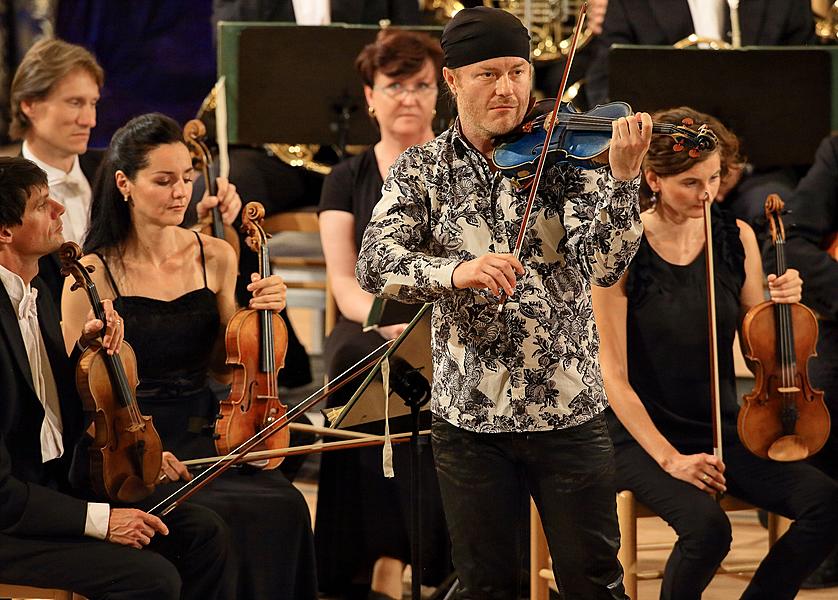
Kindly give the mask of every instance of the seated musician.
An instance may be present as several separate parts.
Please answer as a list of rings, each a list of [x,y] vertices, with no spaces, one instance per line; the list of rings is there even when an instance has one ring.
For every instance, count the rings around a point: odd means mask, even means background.
[[[89,135],[96,124],[97,105],[104,82],[104,72],[92,54],[85,48],[56,39],[38,41],[28,50],[16,72],[10,91],[12,123],[9,130],[13,138],[23,140],[21,155],[31,160],[47,173],[50,195],[65,208],[62,220],[66,239],[82,244],[88,228],[94,176],[103,156],[103,151],[88,148]],[[219,177],[217,197],[202,196],[196,206],[197,214],[202,218],[214,206],[219,205],[225,222],[230,224],[240,211],[241,201],[233,185]],[[40,274],[59,305],[64,281],[57,256],[49,255],[41,260]]]
[[[713,246],[718,322],[718,346],[723,460],[712,455],[712,439],[704,248],[703,204],[715,198],[721,178],[738,149],[738,139],[713,118],[685,107],[654,114],[654,122],[680,124],[685,117],[709,126],[719,138],[718,147],[693,158],[686,152],[673,152],[672,141],[665,136],[654,138],[643,165],[642,197],[644,234],[640,249],[616,286],[593,288],[594,311],[602,342],[601,359],[603,376],[610,405],[609,422],[615,447],[618,489],[627,489],[673,527],[679,537],[666,565],[660,598],[679,600],[699,599],[731,545],[731,525],[713,495],[725,491],[754,505],[795,520],[788,532],[771,548],[741,598],[794,598],[803,579],[819,564],[838,540],[838,485],[810,464],[766,461],[748,452],[737,437],[737,406],[732,348],[736,331],[748,309],[763,301],[763,274],[755,236],[750,227],[714,207]],[[783,276],[768,275],[769,296],[776,303],[799,302],[802,283],[797,271],[791,268]]]
[[[142,414],[151,415],[165,448],[185,458],[214,456],[213,425],[219,409],[216,398],[206,383],[209,370],[225,372],[224,330],[235,310],[236,258],[227,242],[179,227],[189,201],[194,173],[179,125],[161,114],[146,114],[131,120],[114,134],[94,189],[90,229],[85,242],[83,262],[97,268],[92,275],[102,297],[111,299],[125,321],[125,334],[137,354],[139,383],[137,398]],[[230,526],[238,573],[236,597],[257,600],[265,598],[311,599],[316,597],[312,535],[308,508],[300,492],[277,470],[231,469],[193,497],[193,501],[215,509]],[[280,311],[285,305],[285,287],[278,275],[262,279],[250,273],[250,308]],[[86,311],[84,295],[64,289],[63,301],[65,343],[71,345]]]
[[[81,401],[75,388],[74,365],[62,348],[57,309],[47,288],[37,275],[39,258],[56,251],[62,242],[62,205],[49,196],[47,174],[25,158],[0,158],[0,373],[3,401],[0,410],[0,582],[67,589],[93,599],[135,599],[221,598],[228,554],[226,526],[212,510],[186,503],[162,519],[132,508],[113,507],[105,503],[92,502],[68,494],[71,461],[89,461],[85,454],[73,455],[84,427]],[[100,322],[86,308],[67,335],[72,347],[100,343],[110,351],[118,351],[123,333],[120,317],[106,302],[107,323]],[[178,461],[170,454],[165,457],[168,469]],[[73,360],[80,355],[74,347]]]
[[[786,221],[786,254],[788,263],[799,269],[805,280],[803,288],[803,303],[813,309],[818,315],[819,332],[816,356],[809,361],[809,373],[813,386],[824,391],[824,398],[832,417],[832,433],[825,447],[811,461],[834,479],[838,480],[838,390],[838,137],[832,136],[822,141],[816,153],[813,165],[794,191],[786,200],[786,208],[790,211]],[[804,583],[803,588],[827,587],[838,586],[838,545],[831,555]],[[764,255],[767,264],[774,264],[774,250]]]
[[[325,180],[319,208],[320,231],[330,284],[341,314],[326,343],[326,368],[329,378],[335,377],[381,345],[384,339],[395,339],[405,328],[405,324],[390,325],[365,333],[361,329],[373,303],[373,296],[360,288],[353,274],[362,237],[375,205],[381,197],[382,184],[393,162],[408,147],[430,141],[434,136],[431,126],[437,99],[437,82],[441,67],[441,51],[438,43],[427,35],[389,29],[380,32],[375,42],[366,46],[355,61],[362,80],[370,117],[374,119],[381,133],[381,140],[361,154],[337,165]],[[372,597],[401,598],[403,564],[410,558],[409,515],[409,457],[406,446],[395,446],[394,453],[396,479],[383,478],[380,448],[326,454],[322,456],[315,532],[320,589],[326,593],[346,592],[353,579],[371,587]],[[446,574],[449,554],[446,529],[431,452],[423,453],[423,583],[437,586]],[[331,406],[345,405],[355,389],[342,389],[328,399]]]

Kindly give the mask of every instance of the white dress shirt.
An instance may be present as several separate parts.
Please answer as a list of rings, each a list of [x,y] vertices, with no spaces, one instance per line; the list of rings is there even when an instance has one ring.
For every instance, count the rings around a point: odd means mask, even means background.
[[[63,428],[58,393],[52,370],[40,330],[37,313],[37,301],[38,290],[29,283],[24,283],[20,276],[0,265],[0,279],[8,294],[18,318],[18,323],[28,359],[33,385],[37,396],[43,407],[45,415],[40,434],[40,443],[43,463],[63,456],[64,451],[63,442]],[[104,540],[108,531],[110,507],[104,503],[88,503],[84,535]]]
[[[695,33],[698,37],[702,37],[720,40],[724,39],[724,33],[725,17],[727,6],[726,0],[688,0],[689,7],[693,21]]]
[[[293,7],[297,25],[327,25],[331,23],[330,14],[330,0],[293,0]]]
[[[42,161],[33,155],[25,140],[22,146],[22,154],[24,158],[30,160],[47,173],[49,190],[51,197],[62,204],[66,208],[62,218],[64,238],[82,245],[89,225],[92,190],[90,185],[81,169],[78,156],[75,157],[71,170],[67,173]]]

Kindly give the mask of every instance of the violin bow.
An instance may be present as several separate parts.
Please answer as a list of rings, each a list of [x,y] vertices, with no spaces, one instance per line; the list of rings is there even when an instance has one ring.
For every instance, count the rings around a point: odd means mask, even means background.
[[[388,340],[310,395],[297,406],[244,442],[234,450],[217,460],[214,464],[159,502],[147,512],[165,516],[232,466],[241,463],[259,444],[272,435],[283,429],[313,406],[337,391],[373,366],[379,359],[375,358],[368,362],[364,362],[384,348],[392,344],[394,340]]]
[[[583,2],[580,7],[576,25],[567,57],[559,89],[553,109],[549,119],[545,124],[547,128],[546,140],[541,150],[535,174],[532,180],[528,198],[515,244],[513,254],[516,259],[520,259],[520,255],[531,215],[535,199],[551,141],[562,99],[567,86],[570,70],[574,59],[580,33],[584,23],[587,9],[587,2]],[[502,311],[507,299],[507,295],[503,292],[498,308],[498,312]]]
[[[716,324],[717,320],[714,266],[713,239],[711,217],[711,208],[714,200],[704,201],[705,259],[705,269],[707,284],[708,331],[710,362],[710,378],[711,412],[713,435],[713,453],[719,460],[723,460],[721,417],[719,372],[718,359],[718,340]]]

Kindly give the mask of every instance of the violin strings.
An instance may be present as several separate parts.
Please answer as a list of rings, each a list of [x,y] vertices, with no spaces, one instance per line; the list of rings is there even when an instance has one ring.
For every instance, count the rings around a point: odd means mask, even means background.
[[[269,431],[273,434],[273,429],[278,429],[280,424],[289,423],[307,408],[303,408],[312,400],[352,372],[359,366],[382,349],[392,344],[396,340],[388,340],[331,380],[327,382],[317,390],[311,394],[296,407],[284,415],[281,420],[274,421],[272,424],[258,432],[248,440],[244,442],[224,456],[159,502],[147,512],[154,514],[160,508],[179,496],[202,480],[207,478],[213,473],[227,463],[240,457],[239,450]]]

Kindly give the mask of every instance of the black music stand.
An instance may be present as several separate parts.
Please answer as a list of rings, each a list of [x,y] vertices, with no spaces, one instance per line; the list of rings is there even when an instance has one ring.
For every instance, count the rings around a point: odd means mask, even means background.
[[[385,419],[385,404],[389,406],[389,415],[393,418],[410,413],[411,431],[410,445],[411,453],[410,467],[411,475],[411,542],[412,600],[421,600],[422,562],[422,522],[421,517],[422,495],[421,461],[423,447],[429,442],[419,435],[420,427],[420,413],[427,410],[427,404],[431,397],[432,369],[430,326],[431,304],[424,304],[408,326],[405,331],[391,346],[370,372],[352,397],[330,424],[334,428],[351,428]],[[390,363],[390,395],[385,399],[381,377],[381,366],[386,358]]]
[[[355,58],[364,46],[374,41],[379,27],[338,25],[324,26],[299,26],[281,23],[254,24],[221,24],[239,26],[238,36],[237,85],[232,95],[236,105],[231,113],[236,121],[231,130],[236,132],[231,141],[255,144],[282,143],[333,145],[341,154],[349,144],[373,144],[381,137],[367,113],[361,80],[354,67]],[[440,131],[446,127],[450,119],[450,107],[441,92],[438,98],[434,129]],[[441,28],[409,28],[439,37]],[[440,79],[439,90],[444,90]]]
[[[833,71],[831,53],[825,49],[811,48],[750,47],[734,50],[675,49],[670,47],[616,45],[609,50],[609,98],[629,103],[635,111],[652,111],[685,105],[717,117],[734,131],[742,140],[744,154],[757,169],[811,165],[818,143],[830,133]]]

